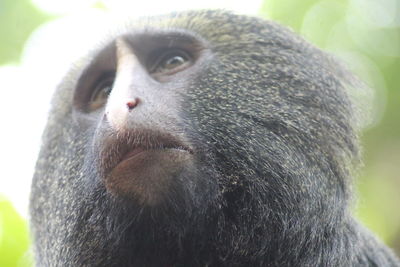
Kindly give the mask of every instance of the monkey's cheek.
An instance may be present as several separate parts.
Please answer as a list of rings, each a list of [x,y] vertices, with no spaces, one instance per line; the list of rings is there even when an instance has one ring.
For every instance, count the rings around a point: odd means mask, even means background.
[[[156,206],[162,202],[170,192],[173,186],[178,186],[177,178],[187,164],[191,164],[192,156],[188,151],[177,149],[165,149],[163,150],[148,150],[140,153],[119,163],[105,178],[105,184],[107,191],[115,196],[127,198],[137,201],[142,205],[149,206]]]

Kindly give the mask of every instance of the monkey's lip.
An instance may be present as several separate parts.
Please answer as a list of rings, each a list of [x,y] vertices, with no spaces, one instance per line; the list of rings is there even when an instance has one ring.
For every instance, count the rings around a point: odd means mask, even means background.
[[[142,152],[147,150],[141,147],[136,147],[138,148],[135,148],[129,152],[124,155],[121,161],[123,161],[130,158],[134,157],[138,154],[142,153]]]
[[[193,151],[181,141],[170,135],[153,134],[147,136],[141,144],[125,142],[115,144],[107,152],[110,157],[118,155],[108,170],[104,174],[104,184],[106,189],[113,195],[134,199],[145,205],[153,206],[162,203],[163,195],[168,193],[175,177],[179,175],[184,169],[186,165],[191,164]],[[145,136],[137,134],[135,137],[140,138]]]
[[[158,163],[150,160],[162,154],[167,158],[161,158],[162,161],[174,164],[173,161],[166,159],[170,156],[175,157],[175,156],[180,157],[185,154],[188,156],[195,154],[191,147],[187,144],[182,139],[168,133],[144,129],[142,130],[136,130],[122,133],[117,136],[113,135],[107,135],[104,139],[99,141],[104,143],[103,149],[99,150],[99,156],[102,160],[99,170],[103,177],[107,177],[115,168],[132,164],[138,168],[146,162],[158,164]],[[95,147],[101,147],[101,145]],[[137,162],[143,162],[140,164]]]
[[[141,147],[136,147],[124,155],[121,161],[122,162],[129,159],[130,160],[141,154],[145,152],[157,151],[170,150],[174,150],[183,152],[187,152],[191,154],[193,154],[193,152],[190,148],[183,146],[180,145],[175,147],[171,146],[167,146],[158,148],[152,148],[148,149]]]
[[[181,172],[185,170],[185,166],[190,165],[193,159],[190,149],[177,146],[171,147],[167,147],[158,147],[154,148],[142,147],[136,147],[125,154],[122,158],[110,171],[104,178],[104,184],[107,191],[114,195],[137,201],[142,205],[149,206],[156,206],[162,203],[166,195],[175,192],[171,189],[179,183],[175,178],[180,175]]]

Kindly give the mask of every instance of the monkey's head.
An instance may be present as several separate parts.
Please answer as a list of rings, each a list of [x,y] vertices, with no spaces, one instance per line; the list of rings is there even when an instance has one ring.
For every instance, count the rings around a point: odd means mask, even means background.
[[[56,262],[70,266],[191,266],[256,263],[279,260],[276,251],[295,242],[308,242],[303,236],[313,237],[314,229],[323,229],[327,239],[338,231],[332,226],[349,219],[347,207],[350,164],[357,156],[357,144],[353,127],[352,105],[345,89],[346,77],[330,57],[281,26],[264,20],[218,11],[199,11],[162,16],[131,23],[123,29],[118,29],[74,67],[60,84],[55,94],[34,178],[31,199],[31,213],[37,263],[47,267]]]

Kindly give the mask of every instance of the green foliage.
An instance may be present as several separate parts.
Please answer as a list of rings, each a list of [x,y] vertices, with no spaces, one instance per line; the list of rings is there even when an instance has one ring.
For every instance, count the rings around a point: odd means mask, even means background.
[[[4,198],[0,197],[0,262],[0,266],[9,267],[24,267],[31,266],[31,261],[29,257],[28,249],[29,245],[29,239],[26,221],[16,212],[11,203]]]
[[[359,200],[358,208],[356,213],[359,218],[364,221],[367,226],[380,234],[381,237],[389,243],[394,243],[397,232],[400,226],[400,213],[396,212],[398,209],[398,204],[400,201],[399,187],[396,185],[396,181],[391,181],[386,173],[374,173],[371,170],[372,177],[366,177],[359,185],[359,189],[365,196]],[[384,182],[380,181],[385,178]]]
[[[18,62],[25,42],[33,30],[40,24],[50,17],[39,12],[32,4],[30,0],[0,0],[0,35],[2,38],[2,42],[0,42],[0,64],[12,62]]]
[[[283,24],[289,26],[295,30],[295,31],[299,32],[305,15],[311,7],[320,0],[289,1],[291,0],[264,0],[262,9],[262,13],[270,19],[281,22]]]

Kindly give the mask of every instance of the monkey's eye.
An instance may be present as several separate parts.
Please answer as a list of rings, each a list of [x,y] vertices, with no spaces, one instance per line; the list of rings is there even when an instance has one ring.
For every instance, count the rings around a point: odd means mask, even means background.
[[[103,106],[107,101],[108,97],[112,90],[114,81],[115,78],[113,74],[106,74],[101,77],[96,83],[92,92],[90,99],[88,108],[91,111],[95,110]]]
[[[164,75],[171,75],[183,70],[188,67],[191,63],[191,58],[188,53],[182,50],[176,49],[164,51],[160,53],[156,53],[156,55],[151,62],[149,70],[150,70],[150,73]]]

